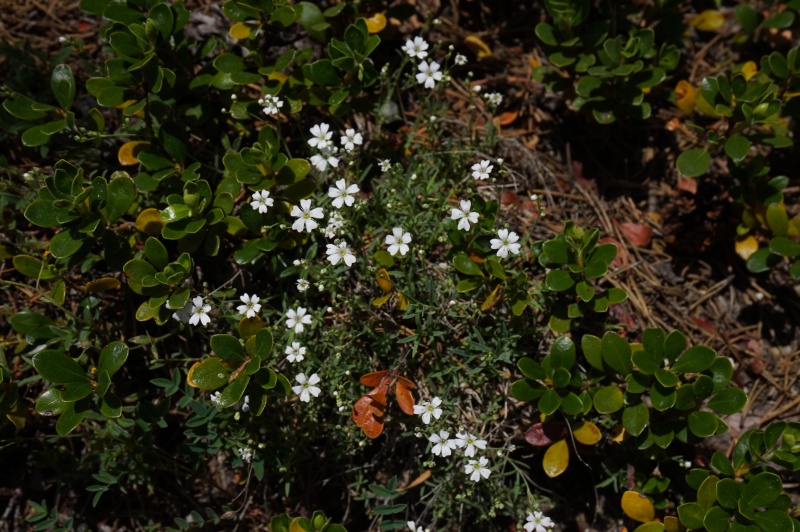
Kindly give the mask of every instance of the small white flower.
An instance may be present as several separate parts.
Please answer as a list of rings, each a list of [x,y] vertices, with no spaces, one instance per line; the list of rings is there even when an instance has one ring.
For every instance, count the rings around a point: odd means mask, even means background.
[[[241,405],[237,405],[237,408],[240,408],[242,412],[247,412],[250,410],[249,399],[249,395],[245,395],[242,399]]]
[[[339,158],[334,155],[334,150],[330,147],[325,147],[321,152],[310,157],[309,161],[318,171],[322,172],[326,170],[329,166],[333,168],[338,167],[339,162]]]
[[[318,223],[313,218],[319,219],[323,218],[324,214],[322,208],[311,208],[311,200],[307,199],[300,200],[300,207],[294,205],[290,213],[291,216],[298,218],[292,225],[292,229],[299,232],[305,231],[310,232],[318,227]]]
[[[333,206],[338,209],[345,205],[349,207],[353,205],[355,198],[353,195],[359,192],[359,187],[354,184],[347,186],[345,179],[339,179],[335,184],[335,186],[330,188],[328,192],[329,197],[334,198],[332,202]]]
[[[425,88],[431,89],[435,87],[436,82],[442,80],[442,72],[439,71],[440,66],[437,62],[433,61],[429,64],[425,61],[422,61],[418,66],[419,73],[416,74],[416,79],[419,84],[423,84]]]
[[[299,342],[292,342],[291,346],[286,346],[285,350],[286,358],[290,363],[294,363],[302,361],[304,359],[307,348],[302,346],[301,346]]]
[[[488,160],[485,160],[475,164],[471,167],[472,171],[472,177],[476,180],[480,179],[487,180],[489,179],[491,171],[493,170],[493,167]]]
[[[221,394],[218,390],[210,396],[210,400],[212,404],[216,405],[220,405],[221,403]]]
[[[385,159],[380,161],[379,162],[379,166],[382,172],[388,172],[391,168],[392,164],[390,160],[389,159]]]
[[[467,62],[467,57],[461,54],[456,54],[454,61],[455,65],[460,66],[464,66]]]
[[[322,150],[331,145],[332,132],[330,130],[330,126],[326,123],[320,123],[322,124],[315,125],[309,130],[312,135],[312,138],[308,140],[308,144],[312,147]]]
[[[514,232],[510,232],[506,229],[500,229],[497,233],[498,238],[490,240],[491,249],[496,249],[498,257],[505,258],[508,254],[510,252],[515,255],[519,254],[521,245],[516,242],[520,239]]]
[[[453,450],[457,448],[457,442],[449,439],[449,432],[441,430],[437,435],[436,433],[432,434],[428,438],[430,442],[435,444],[431,451],[435,455],[445,457],[451,455]]]
[[[307,312],[306,308],[302,307],[297,307],[297,309],[290,309],[286,314],[286,327],[290,329],[294,329],[295,333],[298,334],[304,331],[304,325],[312,325],[312,318]]]
[[[451,213],[451,220],[459,220],[457,228],[460,230],[468,231],[470,228],[470,223],[478,223],[479,214],[476,212],[471,212],[471,201],[467,200],[460,200],[460,209],[456,208],[452,208]]]
[[[345,134],[340,138],[341,143],[346,151],[351,152],[355,147],[355,145],[363,145],[363,138],[361,134],[356,132],[354,129],[346,129]]]
[[[255,295],[251,296],[247,294],[243,294],[240,298],[243,304],[238,306],[237,309],[238,313],[243,315],[247,318],[251,318],[256,316],[256,313],[260,310],[261,306],[259,302],[259,298]]]
[[[430,532],[429,528],[424,530],[422,526],[417,526],[414,521],[409,521],[408,520],[407,525],[412,532]]]
[[[536,511],[532,514],[528,513],[526,520],[527,521],[522,527],[528,532],[548,532],[550,528],[554,526],[553,521],[548,517],[543,515],[542,511]]]
[[[482,89],[482,86],[478,84],[472,87],[472,91],[476,93],[480,93]]]
[[[487,467],[488,459],[482,456],[479,460],[469,460],[467,464],[464,465],[465,474],[471,475],[470,480],[477,483],[481,478],[488,478],[491,472],[491,470]]]
[[[459,448],[465,448],[464,454],[468,457],[475,457],[476,448],[485,451],[487,443],[486,440],[477,439],[478,437],[468,433],[457,433],[456,435],[455,442]]]
[[[292,387],[293,392],[298,395],[301,401],[306,402],[310,402],[310,396],[318,397],[321,391],[321,388],[315,386],[321,380],[317,374],[315,373],[308,377],[303,373],[301,373],[296,376],[295,380],[300,384]]]
[[[400,252],[400,254],[404,256],[408,253],[409,249],[408,243],[412,242],[412,237],[410,233],[405,232],[401,227],[396,227],[392,229],[393,234],[385,236],[385,242],[388,246],[388,252],[393,256]]]
[[[250,204],[252,208],[257,210],[262,214],[268,212],[268,207],[272,207],[274,204],[274,199],[270,197],[270,193],[266,190],[261,191],[257,191],[254,193]]]
[[[503,97],[500,93],[495,92],[491,93],[486,93],[484,96],[485,100],[491,105],[496,107],[500,105],[503,101]]]
[[[425,40],[418,36],[411,40],[407,40],[402,49],[407,55],[413,58],[424,59],[428,55],[426,50],[429,48],[429,44]]]
[[[355,256],[353,255],[346,242],[341,242],[337,245],[331,244],[327,244],[327,252],[329,262],[333,265],[336,265],[341,259],[347,267],[350,267],[356,260]]]
[[[539,198],[540,197],[536,194],[532,194],[530,197],[531,201],[534,202],[538,202]]]
[[[283,107],[284,102],[276,96],[272,95],[265,95],[264,97],[258,100],[258,103],[263,106],[262,110],[265,114],[270,115],[276,115],[279,113],[279,109]]]
[[[431,423],[431,417],[438,419],[442,416],[443,410],[439,408],[442,403],[441,399],[438,397],[434,397],[431,402],[423,401],[419,404],[413,407],[415,415],[421,415],[423,423],[427,425]]]
[[[192,325],[196,325],[200,322],[203,326],[207,326],[211,321],[208,314],[211,310],[211,306],[205,303],[202,297],[196,296],[192,301],[191,317],[188,322]]]
[[[303,292],[304,292],[309,288],[310,284],[306,279],[298,279],[296,284],[298,291]]]
[[[238,448],[237,452],[243,461],[249,463],[252,461],[253,453],[252,449],[248,448]]]

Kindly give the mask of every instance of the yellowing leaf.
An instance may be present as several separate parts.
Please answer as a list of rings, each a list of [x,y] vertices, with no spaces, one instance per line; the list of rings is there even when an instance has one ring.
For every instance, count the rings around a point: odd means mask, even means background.
[[[275,71],[270,73],[267,77],[268,79],[272,80],[276,80],[280,82],[281,84],[285,83],[288,79],[288,76],[281,72]]]
[[[464,44],[476,55],[478,61],[489,57],[492,55],[492,51],[486,43],[476,35],[470,35],[465,38]]]
[[[382,13],[376,13],[370,17],[364,19],[369,33],[372,34],[378,33],[386,27],[387,21],[386,16]]]
[[[615,442],[620,443],[628,438],[629,435],[621,424],[615,427],[611,432],[610,439]]]
[[[382,268],[376,273],[375,278],[380,288],[385,292],[389,292],[392,290],[393,284],[388,273],[386,269]]]
[[[715,117],[719,116],[715,110],[705,99],[702,92],[695,90],[695,105],[697,110],[704,114],[708,116]]]
[[[289,531],[290,532],[305,532],[305,530],[300,524],[300,518],[294,518],[290,524]]]
[[[396,303],[396,308],[401,311],[402,311],[408,306],[410,302],[407,297],[403,294],[402,293],[398,293],[398,297]]]
[[[602,435],[598,427],[592,422],[585,421],[576,426],[573,430],[573,435],[576,441],[585,445],[594,445],[601,439]]]
[[[541,63],[536,56],[527,56],[528,63],[531,69],[541,66]]]
[[[724,15],[718,10],[710,10],[710,9],[702,12],[693,18],[690,24],[697,29],[701,31],[718,32],[723,25],[725,21]]]
[[[405,491],[413,488],[420,485],[425,482],[429,478],[433,475],[431,470],[426,470],[411,482],[407,486],[398,488],[398,491]]]
[[[664,525],[666,532],[683,532],[684,529],[680,523],[677,517],[673,516],[668,516],[664,518]]]
[[[137,156],[139,152],[149,147],[150,143],[146,141],[130,141],[123,144],[118,151],[118,157],[119,163],[123,166],[129,166],[138,164]]]
[[[627,491],[622,495],[621,505],[623,510],[627,516],[636,521],[645,523],[653,520],[655,516],[655,510],[653,504],[648,498],[637,492],[631,491]]]
[[[759,246],[757,239],[752,235],[736,238],[735,249],[737,254],[744,260],[748,260],[750,256],[758,250]]]
[[[105,277],[100,279],[86,283],[84,288],[86,292],[92,293],[105,291],[115,289],[119,287],[121,283],[118,279],[109,277]]]
[[[543,468],[548,477],[554,478],[560,475],[567,469],[569,462],[569,452],[566,440],[560,440],[549,447],[543,458]]]
[[[695,89],[687,80],[680,80],[675,87],[675,102],[677,107],[686,115],[690,115],[693,111],[695,107]]]
[[[741,72],[747,81],[748,81],[758,73],[758,68],[757,64],[753,61],[748,61],[741,67]]]
[[[496,305],[502,298],[504,290],[503,285],[499,283],[493,290],[482,304],[480,308],[482,312],[490,309]]]
[[[229,31],[229,35],[233,38],[238,40],[245,39],[249,38],[252,32],[250,27],[243,22],[237,22],[231,27]]]
[[[138,101],[134,99],[130,99],[115,107],[115,108],[119,110],[123,110],[137,102]]]
[[[246,339],[254,336],[259,331],[264,328],[265,324],[261,318],[257,316],[254,316],[249,318],[242,318],[237,327],[240,337]]]
[[[136,229],[144,233],[152,235],[156,235],[160,234],[163,223],[160,217],[161,215],[161,211],[154,208],[146,208],[137,217],[135,224]]]
[[[650,521],[652,522],[645,523],[637,527],[633,532],[662,532],[666,529],[663,523],[656,521]]]
[[[800,215],[799,215],[789,220],[788,229],[788,236],[793,237],[800,236]]]
[[[372,304],[373,306],[378,307],[382,305],[388,301],[392,294],[391,295],[391,292],[377,298],[373,299]]]

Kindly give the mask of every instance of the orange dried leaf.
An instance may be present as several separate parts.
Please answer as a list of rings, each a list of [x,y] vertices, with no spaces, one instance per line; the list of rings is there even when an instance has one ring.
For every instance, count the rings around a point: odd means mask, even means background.
[[[749,257],[759,249],[759,245],[757,240],[753,235],[736,238],[735,247],[736,253],[745,261],[749,259]]]
[[[149,147],[150,143],[146,141],[130,141],[123,144],[118,151],[118,157],[119,163],[123,166],[128,166],[135,165],[139,162],[137,158],[138,153]]]
[[[371,416],[363,425],[361,428],[366,436],[372,439],[377,438],[382,432],[384,425],[382,419],[375,418],[374,416]]]
[[[544,456],[543,461],[543,468],[548,477],[554,478],[560,475],[567,469],[569,462],[569,450],[566,440],[560,440],[549,447]]]
[[[384,378],[389,372],[389,370],[382,370],[380,371],[374,372],[363,375],[359,378],[360,383],[366,386],[375,387],[380,385]]]
[[[411,389],[415,388],[415,383],[407,378],[402,376],[398,376],[397,378],[398,382],[403,384],[406,388]]]
[[[680,177],[678,180],[677,189],[688,193],[694,195],[697,193],[698,186],[696,178],[688,178]]]
[[[375,278],[380,288],[385,292],[391,292],[393,285],[389,274],[385,268],[380,268],[376,274]]]
[[[594,445],[601,439],[602,435],[598,427],[592,422],[585,421],[578,425],[573,430],[573,435],[576,441],[585,445]]]
[[[364,19],[369,33],[372,34],[378,33],[386,27],[387,21],[386,16],[382,13],[376,13],[370,17]]]
[[[687,80],[680,80],[675,87],[675,101],[676,105],[685,115],[689,115],[694,111],[695,105],[695,88]]]
[[[644,247],[648,245],[653,231],[651,227],[642,224],[624,223],[619,225],[624,236],[632,243],[640,247]]]
[[[374,401],[376,401],[385,406],[387,402],[386,396],[388,392],[388,384],[382,384],[375,388],[366,394],[366,395],[371,397]]]
[[[492,51],[486,43],[476,35],[470,35],[465,38],[464,43],[476,56],[478,60],[481,60],[489,57],[492,55]]]
[[[709,9],[700,13],[693,18],[690,23],[692,26],[701,31],[717,32],[721,29],[725,22],[725,18],[721,11]]]
[[[512,110],[500,114],[498,118],[499,124],[505,126],[512,124],[518,118],[519,114],[519,110]]]
[[[398,491],[405,491],[411,489],[420,485],[425,482],[429,478],[433,475],[431,470],[426,470],[406,486],[398,488]]]
[[[653,520],[655,516],[655,510],[652,502],[645,496],[639,493],[632,491],[627,491],[622,495],[621,504],[623,510],[627,516],[636,521],[645,523]]]
[[[414,415],[414,409],[415,401],[413,396],[409,389],[404,386],[402,382],[399,379],[396,384],[395,392],[398,404],[403,412],[409,415]]]

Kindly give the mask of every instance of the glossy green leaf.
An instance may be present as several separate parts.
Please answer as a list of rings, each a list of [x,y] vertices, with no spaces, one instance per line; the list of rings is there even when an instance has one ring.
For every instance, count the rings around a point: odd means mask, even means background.
[[[62,413],[59,417],[56,423],[56,430],[59,435],[63,437],[67,435],[75,429],[79,425],[86,415],[86,408],[78,402],[74,402],[72,403],[67,403]]]
[[[546,415],[549,415],[555,412],[561,404],[561,399],[558,393],[552,389],[547,389],[539,399],[537,406],[540,412]]]
[[[103,397],[100,408],[100,412],[105,416],[111,418],[117,418],[121,416],[122,412],[122,403],[118,396],[114,393],[110,392]]]
[[[690,529],[702,529],[706,511],[701,505],[695,502],[682,504],[678,508],[678,516],[682,525]]]
[[[74,402],[84,398],[91,394],[93,390],[93,387],[91,383],[87,381],[66,382],[62,387],[61,399],[65,402]]]
[[[740,388],[728,388],[721,391],[710,400],[707,404],[709,408],[720,414],[729,415],[736,413],[743,409],[747,401],[747,396]]]
[[[222,360],[217,357],[208,357],[201,362],[195,363],[190,369],[187,376],[187,383],[191,386],[204,390],[215,390],[227,384],[232,371],[228,366],[224,365]]]
[[[54,236],[50,242],[50,250],[53,256],[57,258],[66,258],[72,256],[80,249],[83,244],[82,235],[73,228],[66,230],[64,230]]]
[[[683,177],[697,177],[706,173],[711,165],[711,157],[709,152],[704,148],[695,148],[682,153],[677,159],[676,165],[679,172]]]
[[[643,403],[639,403],[636,405],[627,407],[623,410],[622,419],[622,423],[627,432],[634,436],[639,436],[644,430],[648,424],[650,419],[649,408]]]
[[[616,386],[611,385],[599,388],[595,394],[593,400],[594,406],[597,411],[602,414],[608,414],[613,413],[619,410],[623,407],[623,391]]]
[[[793,258],[800,256],[800,242],[784,237],[776,237],[771,239],[769,246],[771,252],[784,257]]]
[[[65,213],[67,209],[57,208],[53,205],[53,201],[47,200],[35,200],[27,207],[24,214],[25,218],[35,225],[42,227],[51,227],[59,225],[58,216],[61,213]]]
[[[718,417],[712,413],[703,411],[695,411],[690,413],[687,420],[689,429],[694,435],[701,438],[705,438],[712,435],[716,432],[718,424]]]
[[[59,351],[47,349],[39,352],[32,357],[32,362],[36,370],[41,377],[55,384],[61,384],[80,381],[88,381],[89,379],[81,366],[71,358]]]
[[[633,368],[631,349],[630,344],[618,334],[612,331],[605,334],[602,339],[602,359],[606,365],[615,371],[623,375],[629,374]]]
[[[133,180],[126,176],[113,178],[108,185],[107,194],[107,202],[104,210],[107,221],[112,222],[116,221],[126,213],[135,199],[136,192],[134,186]]]
[[[66,403],[61,398],[61,391],[57,388],[50,388],[43,393],[37,400],[35,406],[37,413],[44,416],[56,416],[62,413],[66,407]]]
[[[655,371],[659,369],[663,361],[659,356],[652,352],[641,350],[632,353],[632,362],[641,372],[647,375],[653,375]]]
[[[707,532],[726,532],[729,530],[731,514],[719,506],[716,506],[709,508],[704,517],[703,524]]]
[[[584,335],[581,339],[581,348],[588,363],[595,368],[602,371],[604,368],[602,358],[602,340],[596,336],[590,335]]]
[[[23,144],[28,147],[35,147],[47,143],[52,135],[67,128],[67,121],[62,119],[31,127],[22,134],[21,140]]]
[[[234,405],[239,402],[250,380],[250,376],[244,373],[242,373],[225,388],[220,395],[219,404],[220,408],[226,408]]]
[[[158,270],[164,270],[169,263],[169,257],[167,249],[164,245],[158,238],[151,236],[145,241],[144,251],[148,261]],[[177,309],[182,307],[173,307]]]
[[[535,388],[525,379],[521,379],[514,382],[511,387],[511,394],[516,400],[524,402],[530,402],[536,400],[544,393],[544,389],[539,387]]]
[[[75,96],[76,86],[74,76],[70,67],[66,64],[59,64],[53,70],[50,81],[53,93],[62,109],[68,110],[71,106]]]
[[[529,357],[523,357],[518,361],[517,365],[525,377],[534,380],[544,380],[547,376],[546,374],[539,364]]]
[[[731,159],[738,163],[744,159],[750,148],[750,142],[744,135],[734,134],[727,139],[724,145],[724,151]]]
[[[672,371],[679,373],[697,373],[710,368],[716,357],[716,351],[704,345],[697,345],[692,347],[681,356],[678,359],[671,367]]]
[[[210,341],[210,344],[213,351],[218,357],[224,360],[234,362],[243,362],[245,359],[245,355],[244,350],[238,339],[233,336],[224,334],[213,335]]]
[[[266,360],[270,355],[273,348],[273,337],[271,331],[265,328],[260,330],[256,334],[256,354],[262,361]]]
[[[744,487],[742,491],[741,501],[748,507],[753,509],[766,506],[776,500],[781,493],[783,488],[781,480],[779,476],[770,472],[762,472],[751,478]]]
[[[755,513],[755,522],[763,531],[778,532],[792,532],[797,529],[793,525],[791,517],[785,511],[774,509],[767,509],[766,511]]]
[[[545,278],[545,286],[550,290],[558,292],[564,291],[574,286],[576,282],[574,277],[569,271],[563,270],[553,270],[548,272]]]
[[[675,405],[677,398],[677,394],[674,388],[663,387],[660,383],[656,383],[650,390],[650,397],[653,408],[659,411],[664,411],[670,409]]]
[[[102,371],[103,370],[107,371],[110,376],[116,373],[124,364],[127,359],[129,350],[128,346],[124,343],[119,341],[109,343],[100,353],[97,369]]]
[[[562,336],[556,340],[551,348],[549,356],[552,362],[552,367],[570,369],[575,363],[576,348],[570,337]]]
[[[40,259],[27,255],[18,255],[13,257],[13,265],[16,270],[27,277],[34,279],[48,280],[57,277],[57,272],[52,265],[46,266]]]
[[[457,255],[453,258],[453,264],[457,271],[466,275],[475,276],[483,276],[483,273],[479,266],[466,255],[462,253]]]
[[[686,337],[679,331],[674,329],[666,338],[664,344],[664,353],[670,361],[674,361],[683,351],[686,345]]]
[[[559,238],[544,242],[542,249],[544,254],[548,260],[558,265],[562,266],[569,263],[569,249],[565,241]]]

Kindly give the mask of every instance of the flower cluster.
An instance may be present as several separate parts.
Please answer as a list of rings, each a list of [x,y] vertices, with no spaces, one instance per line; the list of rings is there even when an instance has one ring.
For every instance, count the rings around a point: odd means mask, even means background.
[[[283,107],[284,102],[276,96],[268,94],[258,100],[258,104],[262,106],[262,110],[265,114],[270,115],[276,115],[279,113],[279,109]]]
[[[548,517],[543,515],[542,511],[536,511],[527,515],[526,522],[522,527],[528,532],[549,532],[554,525],[554,522]]]
[[[440,64],[435,61],[429,61],[424,60],[428,55],[429,44],[425,40],[418,36],[411,40],[407,40],[401,50],[413,59],[423,60],[417,66],[418,73],[416,75],[416,79],[418,83],[429,89],[434,88],[437,82],[442,80],[443,74],[440,69]]]

